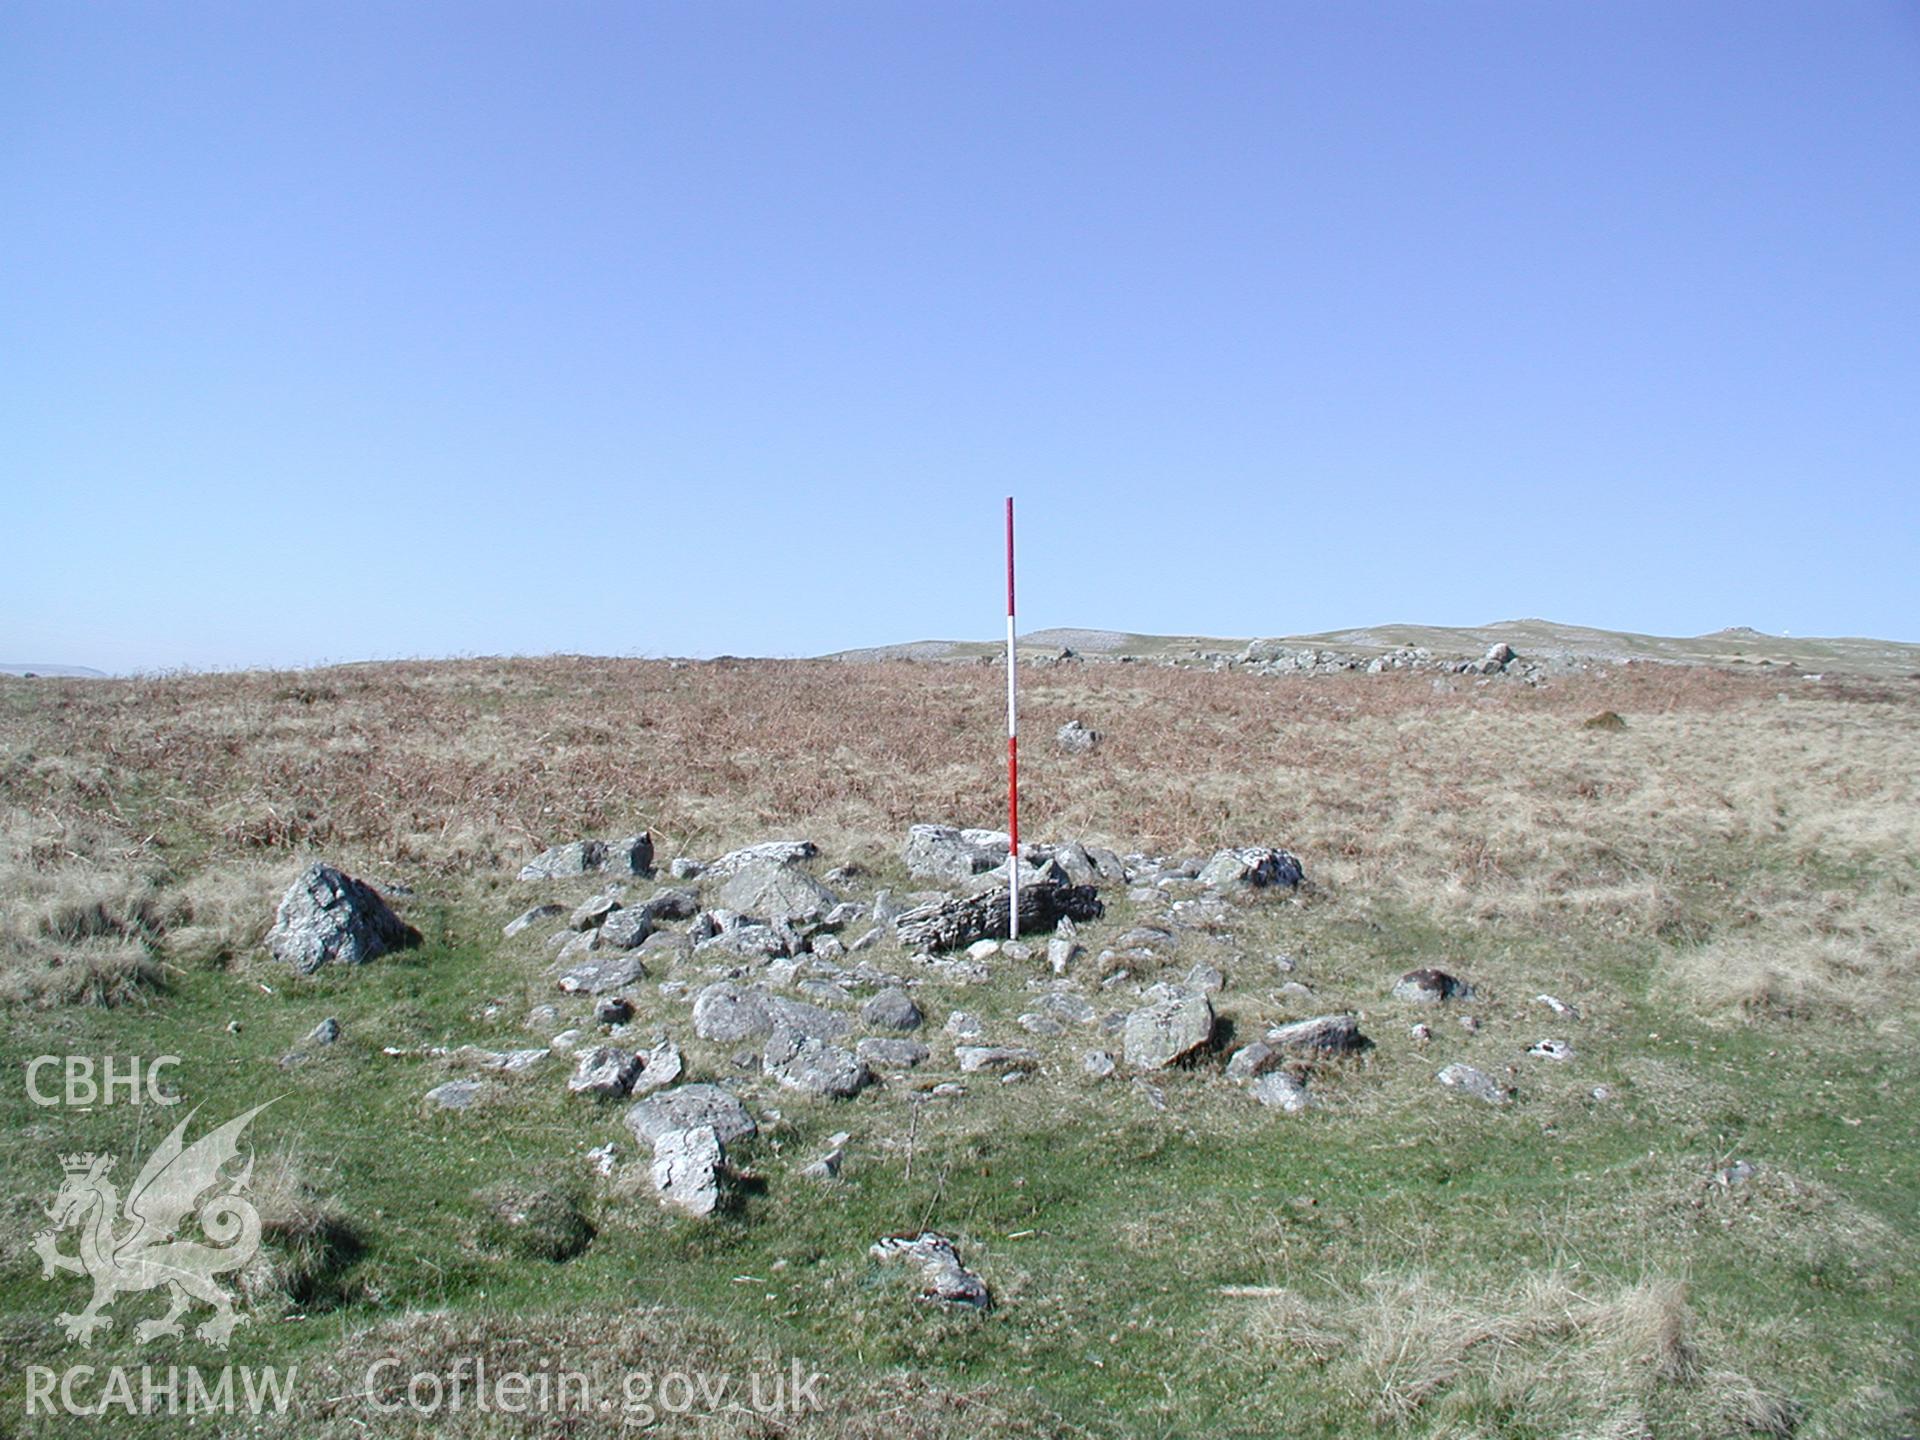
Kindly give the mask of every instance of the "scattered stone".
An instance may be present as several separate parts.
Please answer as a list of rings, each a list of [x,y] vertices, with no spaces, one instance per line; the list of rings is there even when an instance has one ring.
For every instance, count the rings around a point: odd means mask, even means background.
[[[1025,1047],[958,1046],[954,1052],[961,1073],[1004,1073],[1011,1070],[1038,1064],[1041,1058],[1038,1051]]]
[[[845,1158],[845,1149],[840,1146],[836,1146],[801,1170],[803,1177],[818,1180],[829,1180],[837,1178]]]
[[[945,1236],[923,1231],[917,1236],[892,1236],[884,1238],[871,1247],[870,1254],[881,1261],[907,1260],[922,1267],[923,1284],[920,1299],[984,1310],[991,1307],[990,1292],[980,1277],[962,1265],[953,1242]]]
[[[1271,1071],[1259,1076],[1249,1088],[1249,1093],[1262,1105],[1280,1109],[1288,1113],[1297,1113],[1310,1107],[1310,1097],[1305,1087],[1298,1079],[1281,1071]]]
[[[1279,1067],[1286,1057],[1281,1050],[1262,1042],[1255,1042],[1234,1051],[1225,1069],[1225,1077],[1231,1081],[1241,1082],[1255,1079]]]
[[[444,1083],[429,1090],[423,1098],[442,1109],[462,1111],[472,1108],[482,1097],[485,1087],[478,1081],[457,1080]]]
[[[1199,872],[1197,878],[1204,887],[1221,888],[1238,885],[1249,888],[1282,887],[1297,887],[1305,876],[1298,857],[1284,850],[1256,846],[1224,850],[1216,853]]]
[[[1011,846],[1006,836],[977,831],[963,831],[949,826],[917,824],[910,827],[903,858],[911,876],[950,884],[961,884],[975,875],[990,871],[1007,859]]]
[[[1084,754],[1090,752],[1103,738],[1101,732],[1089,728],[1076,718],[1059,727],[1056,733],[1056,744],[1063,751],[1070,754]]]
[[[1544,1058],[1559,1062],[1566,1062],[1572,1060],[1574,1052],[1566,1041],[1555,1039],[1542,1039],[1528,1049],[1527,1054],[1537,1058]]]
[[[322,862],[309,866],[284,893],[265,943],[273,956],[305,976],[334,961],[351,966],[364,963],[390,951],[419,945],[420,934],[398,918],[375,889]]]
[[[1118,1067],[1115,1058],[1110,1052],[1102,1050],[1093,1050],[1084,1053],[1081,1061],[1083,1072],[1095,1078],[1107,1078],[1112,1076]]]
[[[1479,1069],[1463,1063],[1456,1062],[1448,1065],[1436,1075],[1440,1085],[1455,1089],[1491,1105],[1504,1105],[1510,1098],[1510,1094]]]
[[[632,951],[591,951],[563,972],[556,983],[565,992],[598,995],[619,990],[645,977],[648,972],[639,953]],[[564,950],[561,959],[568,959]]]
[[[1176,948],[1179,942],[1171,931],[1159,927],[1142,925],[1133,927],[1122,933],[1114,942],[1114,948],[1121,951],[1136,950],[1150,954],[1164,948]]]
[[[980,1018],[975,1014],[961,1010],[952,1011],[944,1027],[947,1033],[958,1038],[970,1038],[977,1037],[984,1033],[984,1025]]]
[[[1730,1188],[1747,1183],[1757,1172],[1757,1167],[1742,1158],[1717,1171],[1713,1177],[1713,1182],[1724,1188]]]
[[[1182,987],[1157,986],[1151,1003],[1131,1013],[1125,1025],[1123,1050],[1128,1064],[1137,1069],[1163,1069],[1187,1058],[1206,1046],[1213,1036],[1214,1014],[1203,992]]]
[[[508,1051],[495,1051],[469,1044],[449,1050],[437,1050],[429,1053],[439,1054],[449,1064],[467,1068],[487,1070],[513,1075],[530,1073],[551,1055],[551,1047],[539,1047]]]
[[[704,988],[694,1002],[693,1017],[696,1032],[701,1038],[725,1042],[751,1039],[770,1034],[778,1024],[813,1038],[830,1039],[845,1034],[850,1027],[845,1017],[810,1004],[775,996],[760,987],[722,980]]]
[[[1422,1004],[1435,1004],[1450,1000],[1472,998],[1472,988],[1445,971],[1427,967],[1411,970],[1403,974],[1393,987],[1392,996],[1398,1000]]]
[[[567,1029],[553,1036],[549,1042],[549,1048],[558,1053],[566,1053],[571,1051],[579,1041],[581,1032],[577,1029]]]
[[[586,1156],[590,1167],[596,1175],[603,1177],[611,1176],[617,1164],[618,1148],[612,1141],[590,1149]]]
[[[622,908],[608,915],[598,929],[595,948],[625,950],[640,946],[652,933],[654,928],[653,917],[643,908]]]
[[[598,840],[584,840],[551,847],[520,869],[519,878],[524,881],[575,877],[598,871],[606,859],[606,846]]]
[[[1432,1033],[1430,1026],[1424,1023],[1416,1023],[1411,1026],[1409,1032],[1410,1036],[1415,1042],[1424,1043],[1430,1041]]]
[[[642,912],[652,921],[692,919],[700,911],[699,898],[693,890],[674,887],[662,887],[639,906],[628,907]]]
[[[654,1141],[651,1180],[662,1201],[695,1216],[708,1216],[717,1208],[720,1197],[720,1172],[724,1157],[723,1141],[719,1132],[711,1125],[702,1124],[666,1131]]]
[[[774,840],[742,848],[724,855],[706,867],[705,878],[725,881],[743,867],[765,864],[780,866],[794,865],[817,856],[819,851],[812,842],[801,840]]]
[[[1481,1027],[1478,1019],[1471,1015],[1464,1015],[1459,1018],[1461,1027],[1470,1034],[1477,1033]]]
[[[1591,1098],[1596,1102],[1605,1103],[1613,1099],[1613,1093],[1610,1087],[1604,1085],[1594,1086],[1590,1093]]]
[[[684,1070],[684,1062],[680,1051],[669,1038],[660,1035],[651,1048],[639,1054],[643,1066],[640,1077],[633,1084],[631,1094],[638,1096],[657,1090],[680,1078]]]
[[[1066,975],[1072,962],[1083,953],[1082,947],[1071,938],[1056,936],[1049,940],[1047,950],[1048,961],[1053,973],[1057,976]]]
[[[1001,944],[1000,951],[1003,957],[1013,962],[1023,962],[1031,959],[1033,952],[1031,947],[1024,942],[1016,940],[1009,940]]]
[[[990,939],[981,939],[968,946],[965,953],[970,960],[983,961],[999,956],[1001,949],[1001,942]]]
[[[861,1009],[862,1019],[868,1026],[901,1031],[911,1031],[919,1028],[923,1022],[922,1012],[904,989],[894,986],[883,990],[870,998]]]
[[[563,906],[549,903],[535,906],[527,910],[503,927],[503,938],[513,938],[539,922],[552,918],[564,913]]]
[[[1047,1012],[1066,1022],[1077,1024],[1091,1024],[1096,1021],[1098,1013],[1093,1005],[1082,996],[1071,991],[1051,991],[1042,995],[1036,1002],[1036,1009]]]
[[[739,1099],[716,1085],[695,1083],[661,1091],[632,1106],[624,1121],[640,1140],[650,1145],[672,1131],[710,1125],[723,1145],[756,1135],[757,1127]]]
[[[1023,1029],[1036,1036],[1049,1037],[1056,1037],[1065,1033],[1065,1027],[1057,1018],[1035,1012],[1027,1012],[1017,1017],[1017,1022]]]
[[[643,1061],[632,1052],[616,1046],[601,1045],[580,1053],[574,1074],[568,1081],[569,1093],[590,1095],[599,1099],[618,1099],[627,1095],[643,1070]]]
[[[618,839],[608,844],[600,868],[608,873],[646,877],[653,875],[654,845],[650,832]]]
[[[1225,977],[1223,972],[1213,965],[1203,962],[1197,962],[1188,971],[1184,983],[1189,988],[1210,995],[1219,993],[1225,986]]]
[[[874,1080],[871,1072],[855,1054],[843,1048],[778,1024],[768,1039],[763,1057],[763,1070],[787,1088],[838,1098],[850,1098]]]
[[[603,893],[583,901],[571,914],[568,921],[568,928],[575,931],[585,931],[597,929],[612,913],[621,908],[621,901],[612,894]]]
[[[1316,1017],[1280,1026],[1267,1031],[1266,1043],[1282,1051],[1339,1055],[1367,1049],[1371,1043],[1360,1033],[1356,1017],[1349,1013]]]
[[[579,962],[593,952],[597,943],[597,933],[592,931],[576,933],[562,929],[552,940],[560,941],[555,965],[563,968]]]
[[[912,1069],[925,1062],[930,1054],[928,1047],[919,1041],[901,1038],[868,1037],[857,1041],[856,1056],[870,1067],[882,1070]]]
[[[1549,994],[1542,994],[1534,997],[1535,1003],[1543,1005],[1555,1014],[1577,1020],[1581,1017],[1578,1009]]]
[[[702,875],[705,867],[698,860],[688,857],[677,857],[670,863],[669,870],[671,877],[677,880],[695,879]]]
[[[744,863],[735,868],[718,895],[721,905],[772,921],[809,922],[820,919],[839,903],[838,898],[810,874],[791,863],[775,863],[763,860]]]
[[[337,1017],[327,1017],[312,1029],[306,1037],[307,1041],[319,1045],[330,1045],[336,1043],[341,1033],[341,1026]]]

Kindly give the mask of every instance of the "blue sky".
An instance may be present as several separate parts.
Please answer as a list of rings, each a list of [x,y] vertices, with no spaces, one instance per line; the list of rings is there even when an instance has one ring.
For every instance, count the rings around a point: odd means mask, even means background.
[[[1527,615],[1670,634],[1732,626],[1920,638],[1920,6],[1890,3],[948,3],[124,3],[14,0],[0,20],[0,658],[144,669],[478,653],[799,654],[922,636],[991,637],[1001,627],[1000,500],[1020,497],[1023,628],[1070,624],[1231,637],[1400,620],[1459,625]]]

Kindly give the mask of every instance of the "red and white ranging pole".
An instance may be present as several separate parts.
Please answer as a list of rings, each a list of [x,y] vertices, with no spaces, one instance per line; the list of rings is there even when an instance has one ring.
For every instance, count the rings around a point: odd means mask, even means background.
[[[1017,682],[1017,662],[1015,640],[1015,585],[1014,504],[1012,496],[1006,499],[1007,622],[1006,638],[1007,650],[1008,799],[1010,844],[1009,867],[1009,939],[1017,938],[1019,931],[1019,872],[1020,851],[1018,805]]]

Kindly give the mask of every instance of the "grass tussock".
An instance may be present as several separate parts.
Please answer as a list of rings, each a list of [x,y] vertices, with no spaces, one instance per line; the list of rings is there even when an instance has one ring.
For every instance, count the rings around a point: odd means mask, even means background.
[[[362,1250],[362,1239],[344,1212],[314,1184],[298,1152],[288,1147],[262,1156],[254,1164],[247,1196],[260,1216],[263,1247],[239,1276],[242,1291],[253,1305],[303,1311],[330,1308],[349,1296],[345,1275]]]
[[[165,981],[156,943],[177,913],[177,900],[165,892],[153,862],[106,827],[82,821],[68,824],[12,806],[0,810],[0,1003],[35,1006],[74,1004],[113,1006],[145,998]]]
[[[1707,1436],[1792,1433],[1792,1405],[1745,1375],[1713,1365],[1703,1353],[1685,1283],[1665,1276],[1605,1287],[1564,1271],[1551,1271],[1499,1291],[1472,1290],[1458,1278],[1423,1272],[1370,1275],[1348,1299],[1315,1305],[1285,1290],[1264,1300],[1249,1323],[1257,1339],[1325,1368],[1333,1382],[1378,1423],[1399,1432],[1458,1434],[1499,1416],[1507,1432],[1585,1440],[1667,1433]]]

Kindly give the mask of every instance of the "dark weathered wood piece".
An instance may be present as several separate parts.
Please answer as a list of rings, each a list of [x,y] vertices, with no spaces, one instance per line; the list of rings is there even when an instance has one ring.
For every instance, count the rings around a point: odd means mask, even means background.
[[[973,896],[925,905],[900,915],[895,928],[903,946],[936,953],[961,948],[984,938],[1008,938],[1010,894],[1004,886]],[[1051,885],[1022,885],[1020,900],[1020,922],[1022,935],[1040,935],[1052,929],[1064,917],[1078,922],[1098,918],[1104,910],[1093,886]]]

